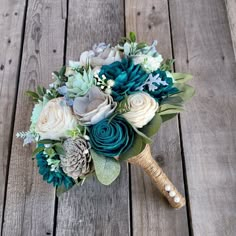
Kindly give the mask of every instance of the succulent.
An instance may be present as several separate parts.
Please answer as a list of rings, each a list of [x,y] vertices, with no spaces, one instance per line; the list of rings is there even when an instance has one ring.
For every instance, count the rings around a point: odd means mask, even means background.
[[[68,81],[66,82],[67,90],[67,96],[70,98],[74,98],[76,97],[85,95],[94,83],[93,73],[90,67],[87,71],[84,69],[83,73],[76,71],[75,73],[68,77]]]
[[[65,155],[60,155],[61,164],[61,167],[66,174],[76,180],[79,178],[84,177],[88,174],[93,170],[92,164],[92,160],[91,155],[89,150],[90,148],[88,142],[84,139],[79,137],[75,139],[69,138],[65,140],[63,146],[65,153]]]

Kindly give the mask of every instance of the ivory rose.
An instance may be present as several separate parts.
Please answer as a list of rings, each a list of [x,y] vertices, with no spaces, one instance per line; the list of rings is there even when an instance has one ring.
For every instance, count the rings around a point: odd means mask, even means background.
[[[124,113],[123,116],[127,121],[135,127],[137,128],[141,128],[150,122],[155,115],[156,111],[157,111],[159,106],[155,99],[153,98],[148,94],[144,92],[139,92],[128,96],[127,101],[129,108],[130,108],[128,112]]]
[[[76,128],[77,124],[77,122],[76,118],[72,113],[72,111],[70,107],[66,105],[63,99],[64,98],[56,98],[51,100],[44,106],[44,107],[42,111],[36,124],[35,131],[39,134],[41,139],[47,139],[58,140],[58,139],[67,137],[67,131]]]

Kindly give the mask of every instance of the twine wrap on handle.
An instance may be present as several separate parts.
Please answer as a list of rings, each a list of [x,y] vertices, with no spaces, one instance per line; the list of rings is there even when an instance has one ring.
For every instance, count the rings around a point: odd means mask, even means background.
[[[165,174],[161,168],[153,158],[151,154],[151,150],[149,145],[146,145],[145,149],[138,155],[133,157],[129,159],[128,160],[129,163],[139,166],[149,175],[159,190],[167,199],[171,206],[175,208],[180,208],[184,206],[185,204],[185,199],[178,191],[172,183]]]

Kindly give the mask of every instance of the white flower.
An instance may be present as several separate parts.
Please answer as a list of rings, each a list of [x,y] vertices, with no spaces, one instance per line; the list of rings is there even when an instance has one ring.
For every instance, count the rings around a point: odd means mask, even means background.
[[[104,65],[108,65],[116,61],[121,61],[121,56],[119,50],[116,48],[110,48],[109,46],[107,47],[99,48],[99,51],[97,48],[93,50],[83,52],[80,57],[80,64],[81,66],[85,66],[89,64],[92,68],[96,68],[96,71],[98,71],[100,67]]]
[[[153,98],[148,94],[144,92],[139,92],[128,96],[127,101],[130,109],[129,111],[123,114],[123,116],[128,122],[134,126],[134,127],[141,128],[150,122],[155,115],[156,111],[157,111],[159,106],[155,99]]]
[[[113,101],[112,97],[108,94],[104,94],[98,87],[95,86],[94,85],[84,97],[77,97],[74,101],[73,108],[74,112],[78,117],[79,121],[83,124],[88,125],[92,125],[97,123],[103,119],[107,117],[114,112],[115,109],[117,105],[117,103]]]
[[[156,57],[153,57],[149,55],[141,55],[133,56],[133,59],[134,65],[139,64],[143,67],[143,69],[149,73],[150,73],[157,70],[159,68],[160,68],[161,63],[163,60],[162,56],[160,54]]]
[[[40,115],[36,124],[35,131],[39,134],[41,139],[47,139],[58,140],[58,139],[67,137],[67,131],[70,130],[75,129],[77,125],[76,117],[72,114],[72,111],[70,107],[66,105],[63,99],[64,98],[56,98],[51,100],[44,106],[44,107]]]

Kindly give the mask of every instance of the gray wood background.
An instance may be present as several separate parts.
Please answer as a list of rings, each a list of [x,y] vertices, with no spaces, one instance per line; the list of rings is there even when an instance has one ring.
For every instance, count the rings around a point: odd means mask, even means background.
[[[76,236],[131,236],[232,236],[236,235],[236,64],[235,60],[236,44],[236,0],[64,0],[0,0],[0,40],[2,44],[0,55],[0,218],[1,225],[0,234],[6,236],[41,236],[45,235]],[[32,147],[22,148],[22,141],[15,137],[16,132],[28,129],[32,105],[24,94],[25,90],[33,89],[39,84],[48,85],[51,80],[51,72],[58,69],[70,59],[78,59],[81,52],[90,48],[94,44],[102,41],[116,43],[118,39],[130,31],[135,31],[139,40],[150,42],[154,39],[158,39],[158,49],[164,57],[175,58],[175,70],[192,73],[195,79],[190,83],[197,89],[196,97],[186,105],[186,111],[178,117],[165,124],[155,138],[152,149],[153,155],[182,193],[186,194],[187,206],[179,210],[173,210],[155,188],[148,177],[139,169],[123,164],[121,176],[113,185],[106,187],[99,184],[93,178],[80,188],[75,188],[58,199],[53,188],[42,181],[35,162],[31,160]]]

